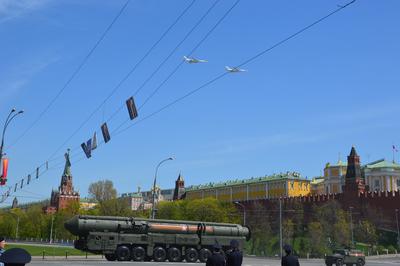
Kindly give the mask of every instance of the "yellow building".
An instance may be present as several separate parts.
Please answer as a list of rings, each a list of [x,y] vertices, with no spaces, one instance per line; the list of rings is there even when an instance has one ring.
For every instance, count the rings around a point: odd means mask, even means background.
[[[327,163],[324,169],[324,190],[321,194],[338,193],[342,193],[342,188],[344,184],[347,168],[347,163],[340,160],[336,163],[338,164],[333,164]]]
[[[89,210],[94,208],[99,204],[94,200],[86,198],[82,198],[84,199],[80,199],[79,205],[80,203],[80,208],[84,210]]]
[[[234,180],[218,183],[211,183],[203,185],[193,186],[185,188],[186,194],[186,199],[203,199],[208,197],[212,197],[224,201],[242,201],[260,199],[270,199],[282,197],[287,197],[304,196],[309,195],[311,190],[310,182],[311,181],[301,177],[299,173],[293,172],[289,172],[281,174],[277,174],[270,176],[240,180]]]
[[[315,177],[317,178],[313,178],[310,184],[311,186],[311,194],[315,195],[322,194],[326,194],[325,191],[326,191],[325,187],[325,183],[326,181],[324,177]]]

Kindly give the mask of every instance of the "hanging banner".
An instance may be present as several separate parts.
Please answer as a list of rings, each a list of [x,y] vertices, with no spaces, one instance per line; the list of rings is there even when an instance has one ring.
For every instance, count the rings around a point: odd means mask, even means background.
[[[5,179],[6,179],[8,171],[8,158],[4,158],[2,164],[3,162],[2,173],[2,178]]]
[[[130,97],[126,102],[127,107],[130,118],[132,120],[138,116],[138,114],[133,97]]]
[[[24,188],[23,187],[24,179],[21,180],[20,189]]]
[[[82,143],[81,146],[87,158],[90,158],[91,157],[92,145],[92,139],[90,139],[86,142],[88,143]]]
[[[29,174],[27,178],[27,184],[29,184],[31,180],[31,175]]]
[[[36,170],[36,179],[40,178],[39,177],[39,167],[37,167]]]
[[[92,140],[92,148],[90,149],[95,150],[97,147],[97,139],[96,132],[95,132],[93,137]]]
[[[106,143],[110,140],[110,136],[108,128],[107,123],[103,123],[105,124],[102,124],[101,129],[103,136],[105,144]]]

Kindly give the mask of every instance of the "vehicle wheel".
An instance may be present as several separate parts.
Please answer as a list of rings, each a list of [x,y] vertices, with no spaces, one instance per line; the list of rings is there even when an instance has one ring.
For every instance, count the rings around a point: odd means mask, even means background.
[[[198,259],[198,253],[196,249],[194,248],[188,248],[187,250],[186,248],[185,255],[186,253],[185,258],[186,262],[196,262]]]
[[[129,261],[131,258],[131,253],[129,247],[122,245],[123,246],[119,246],[116,251],[116,256],[118,261]]]
[[[353,266],[353,264],[346,264],[346,266]]]
[[[210,250],[206,248],[202,248],[199,252],[199,258],[200,262],[205,263],[207,260],[212,254]]]
[[[326,266],[332,266],[332,264],[330,263],[326,263]]]
[[[153,257],[154,261],[158,262],[162,262],[165,261],[167,256],[166,251],[163,247],[155,247],[153,251]]]
[[[132,259],[135,261],[144,261],[145,257],[146,257],[146,253],[144,248],[140,246],[139,246],[132,248]]]
[[[337,259],[335,264],[337,265],[335,266],[343,266],[343,260],[341,259]]]
[[[104,254],[105,257],[107,261],[115,261],[117,258],[115,254]]]
[[[169,262],[177,262],[181,261],[182,257],[182,255],[181,250],[175,247],[172,247],[168,249],[168,258]]]
[[[358,259],[357,262],[357,266],[364,266],[365,262],[363,259]]]

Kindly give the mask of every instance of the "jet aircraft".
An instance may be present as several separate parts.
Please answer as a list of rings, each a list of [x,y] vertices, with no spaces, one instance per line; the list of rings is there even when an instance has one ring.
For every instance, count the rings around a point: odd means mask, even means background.
[[[204,63],[208,62],[207,60],[203,60],[194,58],[191,58],[184,56],[184,59],[186,62],[191,64],[192,63]]]
[[[241,72],[245,72],[248,70],[237,68],[239,67],[233,67],[225,66],[225,69],[229,72],[234,73]]]

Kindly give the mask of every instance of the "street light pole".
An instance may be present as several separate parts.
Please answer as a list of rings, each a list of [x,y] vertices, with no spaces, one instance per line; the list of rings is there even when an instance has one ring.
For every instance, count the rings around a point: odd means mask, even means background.
[[[53,213],[52,215],[51,226],[50,237],[49,242],[51,245],[52,241],[53,227],[54,217]]]
[[[6,131],[7,128],[11,121],[18,115],[23,113],[25,111],[21,110],[16,113],[15,114],[16,110],[14,107],[10,112],[6,119],[3,129],[2,134],[0,149],[0,171],[1,169],[1,165],[3,153],[4,145],[4,139]]]
[[[353,228],[352,215],[352,211],[353,207],[350,206],[349,208],[350,214],[350,220],[351,236],[352,245],[354,248],[354,237]]]
[[[280,255],[282,259],[283,255],[283,249],[282,251],[283,246],[282,231],[282,205],[281,198],[279,198],[279,207],[280,223]]]
[[[173,156],[163,160],[157,165],[155,173],[154,181],[153,185],[152,202],[152,208],[150,216],[151,219],[155,219],[155,201],[156,187],[157,175],[159,167],[165,162],[170,160],[174,160]]]
[[[242,207],[243,209],[243,225],[246,226],[246,210],[244,205],[236,201],[234,203]]]
[[[396,218],[397,230],[397,234],[398,246],[400,246],[400,238],[399,223],[399,219],[398,217],[399,209],[397,209],[395,210]]]

